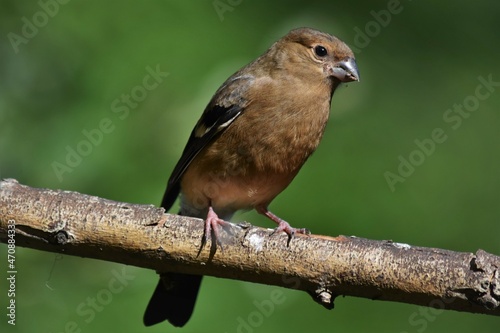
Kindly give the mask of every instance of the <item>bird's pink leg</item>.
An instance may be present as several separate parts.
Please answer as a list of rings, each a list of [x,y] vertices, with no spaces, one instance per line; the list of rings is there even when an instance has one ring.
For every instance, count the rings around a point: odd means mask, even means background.
[[[222,248],[223,248],[222,244],[220,240],[220,230],[219,226],[225,227],[226,226],[230,226],[230,224],[222,219],[221,220],[210,205],[209,207],[207,217],[205,221],[205,229],[202,244],[202,249],[212,232],[212,230],[216,243]]]
[[[310,234],[310,230],[303,228],[295,228],[291,227],[289,223],[280,218],[268,210],[267,207],[263,206],[258,206],[257,208],[256,206],[256,211],[261,214],[264,215],[279,225],[278,226],[274,231],[273,234],[277,232],[279,232],[283,231],[289,236],[289,240],[296,234],[294,233],[305,234]]]

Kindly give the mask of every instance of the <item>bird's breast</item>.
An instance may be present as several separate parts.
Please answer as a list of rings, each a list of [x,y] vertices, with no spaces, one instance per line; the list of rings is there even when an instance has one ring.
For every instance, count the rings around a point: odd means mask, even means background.
[[[192,165],[187,171],[185,176],[182,181],[182,191],[183,201],[188,202],[191,209],[203,211],[210,205],[217,213],[222,215],[231,214],[238,210],[248,210],[260,205],[268,205],[292,180],[295,174],[285,173],[278,174],[268,173],[254,173],[249,170],[237,169],[228,170],[227,168],[213,169],[207,172],[201,172],[200,168],[196,165]],[[203,217],[203,213],[195,215]]]
[[[232,207],[236,210],[241,209],[250,209],[262,204],[267,205],[291,182],[303,164],[318,146],[328,119],[330,107],[330,97],[329,92],[303,94],[302,98],[294,98],[299,92],[286,90],[280,92],[275,89],[263,89],[258,97],[250,98],[250,102],[242,114],[226,129],[199,153],[185,172],[181,184],[183,195],[190,201],[198,201],[200,206],[211,204],[215,207]]]

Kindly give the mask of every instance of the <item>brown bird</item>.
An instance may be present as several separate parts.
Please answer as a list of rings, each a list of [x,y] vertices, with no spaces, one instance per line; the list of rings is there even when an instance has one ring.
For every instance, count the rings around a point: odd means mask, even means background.
[[[347,45],[334,36],[308,28],[294,29],[276,42],[261,56],[228,78],[216,92],[193,130],[180,159],[171,174],[161,206],[169,210],[181,193],[181,215],[206,218],[203,245],[212,232],[218,242],[220,225],[225,225],[236,211],[254,209],[279,224],[276,231],[285,231],[291,239],[295,232],[306,233],[307,229],[296,229],[269,211],[268,206],[273,199],[288,186],[306,160],[317,148],[328,120],[332,95],[340,83],[360,80],[353,53]],[[175,326],[184,326],[192,314],[202,276],[173,273],[164,273],[161,277],[144,315],[144,324],[148,326],[167,320]]]

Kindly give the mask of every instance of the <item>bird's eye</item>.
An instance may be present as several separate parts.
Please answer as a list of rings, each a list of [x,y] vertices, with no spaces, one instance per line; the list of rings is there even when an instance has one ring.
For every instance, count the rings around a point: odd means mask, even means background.
[[[317,56],[319,57],[323,57],[327,55],[328,53],[327,49],[323,46],[322,45],[318,45],[314,47],[314,51]]]

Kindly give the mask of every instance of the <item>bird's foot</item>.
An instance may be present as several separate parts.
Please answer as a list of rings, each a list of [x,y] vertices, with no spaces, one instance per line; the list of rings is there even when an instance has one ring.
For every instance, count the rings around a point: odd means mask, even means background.
[[[279,232],[285,232],[288,236],[287,247],[296,233],[308,235],[312,233],[308,229],[304,228],[295,228],[291,227],[289,223],[272,213],[265,207],[257,207],[257,212],[264,215],[279,225],[274,230],[271,235],[273,235]]]
[[[290,237],[288,238],[293,238],[293,237],[296,233],[308,235],[312,233],[308,229],[304,228],[295,228],[291,227],[289,223],[283,220],[280,221],[276,223],[278,223],[278,227],[274,229],[273,233],[272,234],[283,231]]]
[[[201,250],[204,247],[209,237],[213,234],[213,239],[217,243],[223,251],[223,246],[221,242],[220,231],[220,226],[225,227],[230,227],[230,223],[220,219],[211,206],[209,208],[207,216],[205,221],[205,225],[204,236],[203,235]]]

